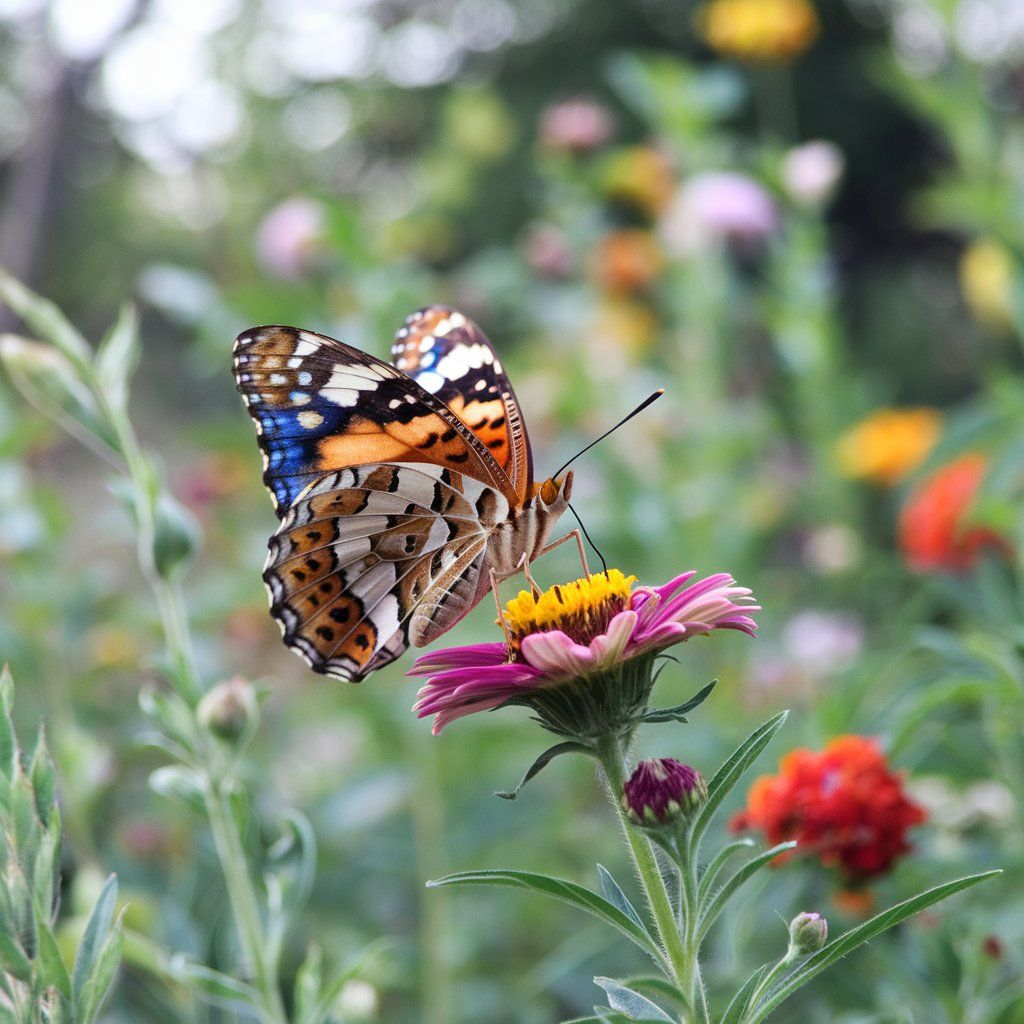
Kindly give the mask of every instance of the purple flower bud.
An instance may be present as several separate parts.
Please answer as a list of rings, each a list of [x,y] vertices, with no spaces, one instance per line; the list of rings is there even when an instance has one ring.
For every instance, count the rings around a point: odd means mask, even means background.
[[[671,758],[659,758],[641,761],[625,784],[621,803],[634,824],[650,827],[665,825],[692,814],[706,799],[707,789],[702,775],[695,769]]]
[[[827,920],[820,914],[813,912],[806,912],[796,915],[789,925],[789,950],[787,955],[789,959],[806,956],[819,950],[825,945],[828,935],[828,929]]]

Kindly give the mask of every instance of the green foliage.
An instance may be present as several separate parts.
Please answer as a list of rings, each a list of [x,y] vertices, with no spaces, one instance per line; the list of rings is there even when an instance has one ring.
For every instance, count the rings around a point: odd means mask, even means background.
[[[88,1024],[95,1022],[111,987],[123,954],[123,928],[116,908],[117,880],[110,875],[89,917],[72,966],[67,964],[53,932],[58,914],[61,842],[61,820],[57,799],[56,773],[41,730],[28,757],[19,745],[13,722],[14,684],[6,666],[0,672],[0,1019],[6,1024]]]

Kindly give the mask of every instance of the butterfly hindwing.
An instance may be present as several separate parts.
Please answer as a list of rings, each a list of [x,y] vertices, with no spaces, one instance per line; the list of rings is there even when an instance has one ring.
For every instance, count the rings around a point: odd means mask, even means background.
[[[420,310],[409,317],[396,334],[392,350],[393,364],[442,402],[471,429],[508,476],[521,500],[527,498],[531,492],[533,468],[529,442],[516,396],[499,360],[485,334],[476,324],[461,313],[445,306],[434,305]]]
[[[516,491],[506,472],[464,421],[402,370],[329,337],[291,327],[271,326],[247,330],[236,340],[234,363],[237,383],[258,431],[265,462],[264,480],[273,495],[279,516],[284,516],[302,492],[312,483],[328,473],[355,466],[386,462],[427,463],[468,474],[514,499]]]
[[[272,539],[264,577],[271,595],[271,612],[282,628],[285,642],[304,657],[314,670],[354,682],[398,657],[411,642],[418,645],[450,627],[479,600],[481,570],[489,532],[509,511],[507,499],[497,490],[462,473],[429,463],[370,464],[325,475],[308,488],[290,508]]]

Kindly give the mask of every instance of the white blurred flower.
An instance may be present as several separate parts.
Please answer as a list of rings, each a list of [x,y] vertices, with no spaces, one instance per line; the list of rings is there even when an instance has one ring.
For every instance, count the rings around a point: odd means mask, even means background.
[[[368,982],[358,979],[351,979],[344,984],[335,1005],[335,1011],[345,1022],[367,1022],[376,1019],[379,1009],[379,996],[375,987]]]
[[[784,628],[782,635],[782,644],[789,657],[811,673],[823,675],[841,671],[852,663],[863,647],[863,627],[853,616],[816,610],[805,610],[792,617]]]
[[[845,162],[842,151],[833,143],[823,140],[814,140],[793,148],[784,157],[781,170],[783,184],[790,197],[797,203],[810,207],[824,206],[832,197],[843,173]]]
[[[835,523],[821,527],[807,536],[802,546],[803,559],[808,568],[823,576],[844,571],[854,565],[860,559],[861,547],[859,538],[855,531],[845,523]]]
[[[285,280],[295,280],[302,276],[315,261],[320,252],[325,225],[325,213],[320,203],[305,197],[296,196],[283,201],[267,213],[258,228],[255,242],[257,257],[268,273]]]
[[[679,256],[692,256],[710,242],[721,241],[742,245],[751,245],[764,240],[776,230],[778,219],[775,203],[764,187],[749,176],[736,172],[705,172],[690,177],[678,190],[661,222],[661,231],[666,247],[671,254]]]

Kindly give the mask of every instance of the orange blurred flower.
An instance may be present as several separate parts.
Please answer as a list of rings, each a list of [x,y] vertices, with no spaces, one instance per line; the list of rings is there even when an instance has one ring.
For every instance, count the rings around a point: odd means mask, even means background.
[[[592,254],[591,269],[598,286],[609,294],[623,296],[631,295],[646,290],[653,282],[662,269],[664,261],[662,252],[657,242],[650,232],[639,229],[624,228],[608,232],[599,242]]]
[[[923,462],[937,441],[941,431],[941,414],[935,409],[923,407],[903,409],[878,409],[841,435],[836,448],[842,472],[849,477],[866,479],[880,484],[895,485]]]
[[[818,36],[820,28],[815,8],[806,0],[713,0],[699,14],[698,27],[707,44],[722,56],[750,63],[788,63],[806,51]]]
[[[795,749],[781,759],[779,775],[760,777],[749,790],[747,808],[732,819],[733,830],[761,829],[770,845],[793,839],[799,844],[791,855],[812,854],[826,867],[839,869],[845,887],[855,887],[890,870],[895,862],[911,849],[905,833],[926,820],[925,811],[906,797],[901,776],[890,769],[885,755],[875,741],[859,735],[844,735],[833,740],[819,753],[806,748]]]
[[[918,571],[941,570],[961,571],[969,569],[974,565],[981,550],[989,546],[1006,550],[1006,541],[992,529],[985,527],[971,527],[968,522],[969,513],[987,469],[987,457],[976,452],[963,455],[942,467],[921,483],[912,493],[901,511],[898,527],[899,543],[908,566]]]
[[[669,159],[660,151],[650,146],[636,146],[618,150],[610,156],[603,168],[603,184],[605,193],[609,198],[631,207],[652,218],[663,211],[672,199],[675,185],[675,175]]]

